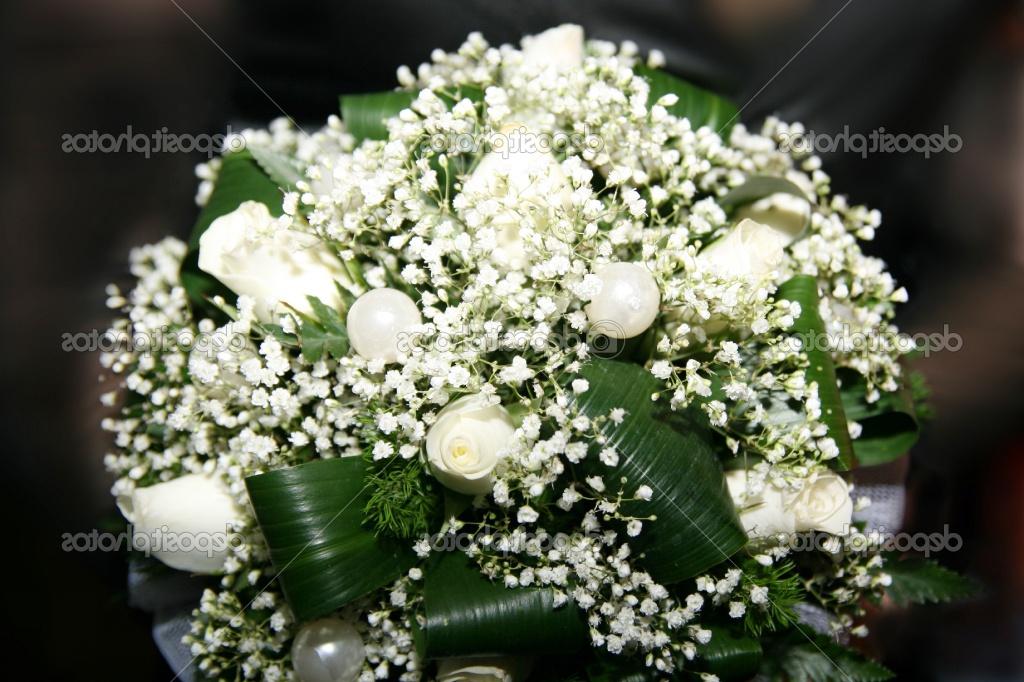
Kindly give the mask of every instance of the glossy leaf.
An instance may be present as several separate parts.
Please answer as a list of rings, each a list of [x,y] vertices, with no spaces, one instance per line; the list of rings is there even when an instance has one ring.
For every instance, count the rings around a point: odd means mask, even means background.
[[[364,480],[366,465],[361,458],[338,458],[313,461],[297,466],[248,477],[246,484],[255,515],[265,538],[286,599],[299,620],[307,620],[330,612],[393,581],[416,562],[407,543],[376,536],[363,525],[363,510],[369,496]]]
[[[733,216],[737,220],[744,217],[745,207],[777,194],[785,194],[797,197],[808,203],[808,211],[802,223],[797,226],[775,224],[775,221],[752,215],[758,222],[765,222],[788,234],[795,240],[806,234],[810,221],[810,202],[806,193],[798,186],[785,178],[776,176],[759,175],[748,177],[744,183],[730,190],[718,200],[719,205]]]
[[[303,169],[297,161],[285,155],[270,148],[250,145],[248,150],[265,174],[283,190],[293,190],[298,182],[303,179]]]
[[[643,567],[660,583],[672,583],[694,576],[727,559],[746,544],[747,538],[737,517],[716,453],[716,435],[708,428],[706,418],[696,407],[689,411],[671,411],[664,402],[652,402],[651,395],[662,388],[661,383],[639,365],[594,358],[582,370],[580,375],[589,381],[589,389],[576,399],[582,411],[593,419],[606,416],[615,408],[623,408],[628,413],[619,425],[606,419],[600,428],[607,441],[602,447],[614,447],[621,458],[615,469],[601,464],[593,453],[588,459],[589,472],[602,474],[609,485],[616,485],[621,476],[627,479],[627,493],[632,496],[642,484],[654,490],[652,500],[627,502],[622,505],[622,513],[639,517],[657,516],[656,520],[644,522],[644,531],[630,542]]]
[[[895,392],[883,393],[875,403],[868,403],[865,398],[866,388],[863,378],[853,370],[840,369],[838,373],[841,385],[841,395],[847,420],[858,422],[862,428],[861,434],[852,443],[858,462],[864,466],[878,465],[897,459],[907,453],[919,438],[919,427],[910,387],[904,384]]]
[[[978,585],[973,581],[933,561],[917,558],[898,559],[889,555],[883,569],[892,579],[892,583],[886,589],[886,595],[899,605],[938,603],[970,598],[978,593]]]
[[[835,441],[839,451],[838,457],[832,461],[838,470],[847,470],[855,466],[856,460],[837,382],[836,372],[829,350],[825,347],[827,338],[819,312],[819,299],[816,279],[807,275],[797,275],[782,284],[777,291],[777,298],[794,301],[800,304],[801,312],[792,329],[793,333],[802,340],[809,364],[806,370],[807,383],[817,382],[821,411],[821,420],[827,427],[829,436]]]
[[[721,627],[710,627],[712,634],[710,642],[698,649],[698,664],[701,670],[717,675],[724,682],[735,680],[746,680],[752,678],[759,668],[763,652],[759,640],[745,635],[737,635],[728,629]]]
[[[653,69],[643,65],[638,65],[633,68],[634,73],[645,78],[650,84],[648,106],[652,106],[659,98],[667,94],[674,94],[679,98],[676,103],[665,108],[672,114],[678,117],[689,119],[693,130],[706,125],[716,131],[723,139],[727,139],[732,127],[739,119],[739,113],[734,104],[719,95],[680,79],[663,70]]]
[[[555,608],[553,591],[545,588],[509,588],[482,575],[474,564],[461,552],[453,551],[440,554],[426,572],[423,590],[423,622],[416,632],[417,650],[423,658],[438,658],[473,655],[517,655],[559,653],[585,648],[588,642],[588,629],[579,609],[571,601]]]
[[[342,118],[346,125],[346,130],[356,138],[357,143],[366,139],[386,140],[388,136],[386,121],[411,105],[417,95],[414,91],[397,90],[391,91],[361,94],[342,95],[340,99]]]
[[[774,638],[766,645],[759,678],[791,682],[881,682],[893,678],[893,673],[883,665],[867,658],[855,651],[844,647],[831,638],[811,631],[803,627],[791,631],[780,637]]]

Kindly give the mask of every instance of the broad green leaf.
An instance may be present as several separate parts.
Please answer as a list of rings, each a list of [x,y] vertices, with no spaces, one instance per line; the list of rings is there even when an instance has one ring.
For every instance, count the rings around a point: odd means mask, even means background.
[[[307,620],[330,612],[395,580],[416,562],[407,543],[376,536],[363,526],[363,510],[369,496],[364,480],[366,464],[361,458],[337,458],[315,461],[297,466],[248,477],[246,484],[255,515],[266,541],[286,599],[299,620]]]
[[[903,383],[896,392],[883,393],[875,403],[868,403],[865,398],[866,388],[863,377],[853,370],[841,369],[837,373],[841,384],[841,395],[847,420],[859,423],[863,429],[860,436],[853,440],[853,446],[858,462],[864,466],[878,465],[897,459],[907,453],[919,438],[919,427],[910,387]]]
[[[293,190],[298,182],[303,179],[303,170],[301,166],[295,159],[274,150],[264,147],[249,145],[248,150],[265,174],[282,189]]]
[[[418,94],[412,91],[397,90],[391,91],[361,94],[341,95],[340,102],[343,120],[349,133],[356,138],[357,143],[367,139],[386,140],[388,136],[386,120],[398,115],[400,111],[409,107]]]
[[[855,466],[856,460],[837,382],[836,373],[829,350],[825,346],[827,342],[824,326],[819,314],[819,299],[816,279],[807,275],[797,275],[782,284],[776,294],[777,298],[799,302],[801,312],[792,329],[794,335],[801,339],[809,362],[806,372],[807,383],[816,382],[821,406],[821,420],[827,427],[829,436],[834,440],[839,450],[839,456],[833,461],[839,470],[847,470]]]
[[[891,585],[886,588],[886,595],[899,605],[937,603],[969,598],[977,594],[979,588],[975,582],[933,561],[917,558],[900,559],[889,555],[882,570],[893,578]]]
[[[283,195],[277,183],[272,180],[260,166],[248,150],[226,154],[222,158],[222,164],[213,189],[194,226],[189,241],[189,249],[198,249],[199,239],[212,222],[217,218],[237,209],[240,204],[246,201],[256,201],[265,204],[272,215],[281,215]]]
[[[759,668],[763,652],[759,640],[745,635],[737,635],[724,627],[710,627],[712,638],[708,644],[698,648],[698,665],[701,670],[715,674],[724,682],[732,680],[746,680],[752,678]]]
[[[881,664],[866,658],[859,653],[842,646],[830,638],[811,631],[806,626],[790,631],[781,637],[771,639],[765,646],[765,654],[762,660],[760,675],[772,680],[784,680],[788,682],[882,682],[893,678],[893,672]]]
[[[426,572],[423,589],[423,622],[415,632],[418,653],[426,659],[473,655],[514,655],[562,653],[587,647],[588,629],[579,608],[571,601],[555,608],[553,591],[545,588],[508,588],[483,576],[465,555],[457,551],[440,554]]]
[[[600,464],[593,453],[588,459],[588,472],[602,474],[609,486],[617,486],[620,478],[627,478],[626,491],[631,497],[642,484],[653,489],[652,500],[627,502],[622,505],[622,513],[639,517],[657,516],[656,520],[644,522],[643,533],[629,542],[645,567],[659,583],[673,583],[691,577],[727,559],[746,544],[747,540],[726,487],[714,444],[717,437],[708,427],[706,417],[697,409],[672,412],[664,403],[651,401],[652,394],[662,389],[661,383],[639,365],[594,358],[582,370],[580,375],[589,382],[589,390],[576,398],[581,411],[593,419],[606,416],[615,408],[623,408],[627,414],[620,424],[605,419],[600,428],[607,441],[599,447],[613,447],[621,457],[618,466],[613,468]]]
[[[649,68],[643,65],[636,65],[633,70],[635,74],[643,77],[651,84],[648,105],[652,106],[659,98],[667,94],[674,94],[679,98],[676,103],[666,108],[673,115],[690,120],[693,130],[706,125],[717,132],[723,139],[727,139],[732,127],[738,120],[739,113],[734,104],[710,91],[699,87],[678,78],[662,70]]]

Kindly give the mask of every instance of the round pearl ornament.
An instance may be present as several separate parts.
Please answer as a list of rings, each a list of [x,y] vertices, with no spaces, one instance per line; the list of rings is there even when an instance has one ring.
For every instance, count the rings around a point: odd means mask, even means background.
[[[326,618],[306,623],[299,631],[293,642],[292,651],[293,668],[300,682],[354,682],[359,678],[365,658],[365,647],[360,635],[352,624],[336,618]]]
[[[594,331],[612,338],[623,339],[637,336],[649,328],[658,314],[660,303],[660,294],[656,281],[649,271],[641,265],[630,262],[616,262],[599,267],[595,273],[602,283],[602,288],[586,307],[585,311]]]
[[[403,334],[422,323],[420,312],[414,301],[403,292],[390,288],[372,289],[360,296],[353,304],[348,312],[346,322],[350,342],[356,353],[368,360],[378,359],[388,363],[397,361]]]

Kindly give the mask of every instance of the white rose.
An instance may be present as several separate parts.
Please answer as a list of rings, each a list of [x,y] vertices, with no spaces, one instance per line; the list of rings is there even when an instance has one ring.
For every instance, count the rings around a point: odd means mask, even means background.
[[[743,219],[733,229],[700,252],[697,258],[702,265],[723,276],[760,279],[765,277],[780,266],[783,260],[785,247],[791,242],[790,236],[781,231],[748,219]]]
[[[426,448],[427,460],[435,477],[445,486],[458,492],[474,495],[490,492],[493,483],[491,473],[512,437],[515,428],[508,413],[501,405],[489,405],[485,396],[481,394],[473,394],[455,400],[440,411],[435,422],[427,433]]]
[[[172,568],[202,574],[213,574],[221,571],[228,555],[229,523],[238,522],[244,515],[220,477],[190,474],[162,483],[135,489],[128,498],[119,499],[118,504],[127,520],[133,525],[133,541],[140,550],[148,550],[150,554]]]
[[[847,483],[839,476],[833,473],[826,473],[819,476],[805,486],[789,504],[795,515],[796,531],[816,530],[838,535],[846,534],[852,519],[853,504]]]
[[[521,42],[524,64],[530,66],[551,66],[557,69],[566,69],[583,66],[584,33],[582,27],[574,24],[564,24],[557,27],[549,29],[539,34],[524,37]]]
[[[726,471],[726,483],[739,513],[740,520],[748,536],[752,538],[761,538],[779,534],[790,534],[796,531],[794,514],[786,506],[786,492],[769,483],[764,483],[760,490],[755,492],[748,490],[748,472],[744,470]]]
[[[465,197],[473,197],[479,211],[479,203],[495,200],[499,203],[498,209],[485,217],[485,224],[495,231],[496,247],[490,255],[495,265],[507,270],[522,270],[529,260],[521,234],[524,219],[532,229],[542,230],[550,223],[552,209],[568,206],[571,196],[571,186],[559,163],[540,136],[521,123],[515,122],[503,125],[494,141],[494,147],[484,155],[465,183],[463,192]]]
[[[781,533],[786,534],[809,531],[821,531],[837,535],[845,534],[851,521],[853,505],[846,482],[839,476],[831,472],[817,475],[807,481],[802,489],[797,492],[786,490],[766,481],[758,491],[748,491],[748,473],[745,469],[726,472],[726,480],[729,491],[739,511],[740,519],[747,534],[752,538],[765,537]]]
[[[263,322],[272,322],[274,315],[288,312],[285,303],[305,313],[312,313],[307,297],[315,296],[329,306],[338,307],[341,301],[334,281],[348,281],[343,264],[323,242],[314,235],[282,228],[261,202],[245,201],[235,210],[216,219],[201,236],[198,263],[200,269],[215,277],[237,294],[252,296],[256,301],[256,315]]]
[[[437,676],[438,682],[511,682],[516,678],[512,671],[516,666],[516,661],[511,659],[494,657],[482,657],[480,658],[457,658],[443,659],[439,662]]]
[[[788,238],[787,244],[801,235],[810,217],[810,204],[806,199],[786,193],[776,193],[740,208],[736,212],[736,220],[749,219],[772,228]]]

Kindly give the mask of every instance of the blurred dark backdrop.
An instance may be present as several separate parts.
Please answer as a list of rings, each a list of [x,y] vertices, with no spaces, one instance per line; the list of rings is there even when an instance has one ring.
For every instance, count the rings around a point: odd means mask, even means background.
[[[195,216],[193,168],[202,154],[64,153],[60,138],[67,133],[167,130],[178,134],[222,133],[228,125],[261,124],[285,112],[303,124],[317,125],[335,109],[337,93],[392,87],[398,64],[417,65],[436,47],[453,49],[474,29],[496,45],[568,20],[584,25],[589,37],[636,41],[643,50],[662,48],[672,71],[733,96],[748,126],[775,112],[819,132],[934,133],[947,126],[965,142],[955,155],[831,153],[823,160],[837,190],[883,211],[884,224],[869,251],[885,258],[912,296],[900,322],[909,331],[950,331],[964,339],[961,351],[940,353],[921,366],[933,384],[938,419],[912,455],[907,522],[914,531],[949,528],[965,537],[964,548],[942,560],[985,580],[987,597],[971,605],[879,614],[871,646],[907,679],[1024,680],[1024,428],[1021,421],[1024,374],[1024,16],[1020,3],[972,0],[890,1],[753,0],[522,2],[379,0],[373,3],[185,0],[25,0],[3,3],[0,95],[3,319],[8,325],[0,358],[5,386],[1,413],[7,534],[5,613],[17,632],[12,654],[30,665],[20,679],[169,680],[172,675],[151,643],[148,615],[127,606],[124,556],[61,552],[61,533],[96,529],[116,516],[101,460],[107,444],[98,427],[97,357],[60,351],[62,333],[105,328],[104,284],[125,278],[128,248],[171,234],[185,236]],[[873,474],[891,481],[903,468]]]

